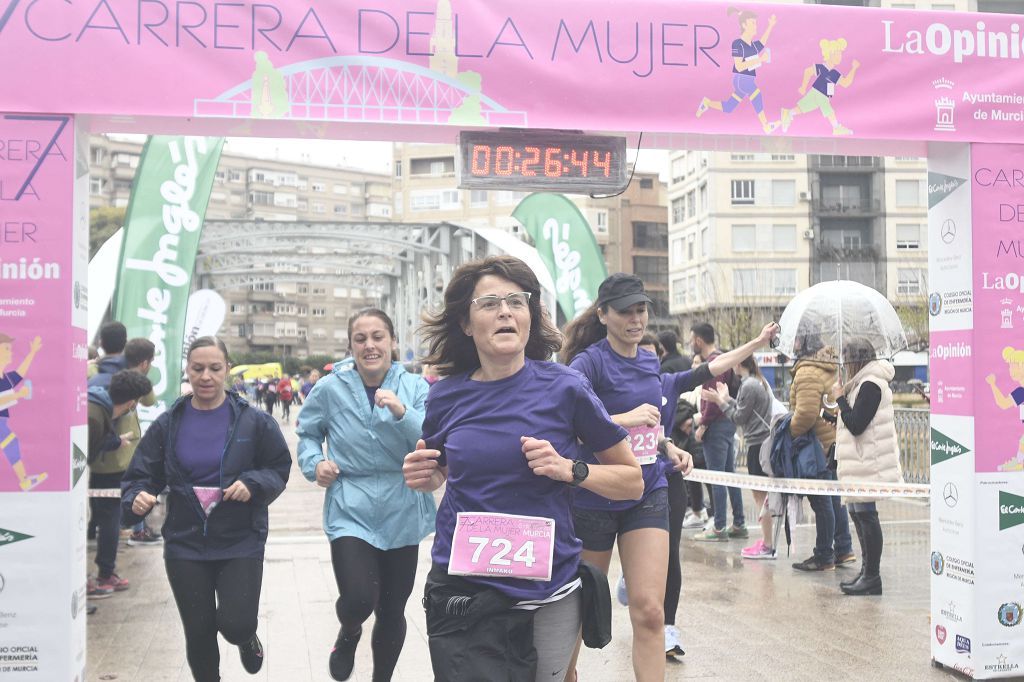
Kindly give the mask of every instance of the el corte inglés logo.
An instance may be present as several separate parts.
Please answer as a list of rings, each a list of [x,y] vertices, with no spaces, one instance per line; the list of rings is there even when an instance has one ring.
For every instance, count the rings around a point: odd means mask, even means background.
[[[2,528],[0,528],[0,546],[11,544],[24,540],[32,538],[33,536]]]
[[[935,465],[946,461],[970,451],[966,447],[950,438],[936,429],[932,427],[930,444],[931,452],[931,464]]]
[[[999,528],[1001,531],[1024,523],[1024,497],[1003,491],[999,491]]]

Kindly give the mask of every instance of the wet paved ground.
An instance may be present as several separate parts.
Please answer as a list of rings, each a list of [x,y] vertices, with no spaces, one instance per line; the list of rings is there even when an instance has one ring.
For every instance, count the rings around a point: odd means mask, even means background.
[[[757,563],[739,559],[739,549],[750,541],[708,544],[694,542],[686,530],[682,544],[684,587],[677,618],[687,653],[676,662],[669,662],[666,679],[775,680],[818,682],[823,679],[940,680],[955,678],[930,666],[928,509],[924,503],[895,501],[878,505],[886,533],[882,568],[885,596],[850,598],[839,593],[838,583],[860,567],[811,575],[795,572],[790,564],[807,556],[813,543],[813,526],[796,529],[794,558]],[[327,680],[327,656],[339,628],[333,611],[336,594],[327,541],[320,530],[322,489],[308,483],[295,468],[287,491],[271,508],[271,538],[267,547],[259,632],[267,652],[266,664],[256,679],[283,682]],[[130,590],[96,602],[100,609],[88,619],[88,680],[189,681],[181,627],[164,572],[161,547],[121,547],[117,571],[132,582]],[[633,679],[630,661],[630,626],[626,609],[614,604],[614,640],[603,650],[584,650],[579,669],[583,682],[615,682]],[[424,620],[419,600],[429,561],[430,539],[421,544],[417,585],[407,607],[409,633],[394,679],[411,682],[431,679]],[[221,640],[223,680],[230,682],[255,679],[241,669],[236,649]],[[369,682],[371,666],[368,638],[363,639],[352,680]],[[621,572],[614,559],[609,577],[615,583]],[[294,430],[285,426],[286,435],[294,447]]]

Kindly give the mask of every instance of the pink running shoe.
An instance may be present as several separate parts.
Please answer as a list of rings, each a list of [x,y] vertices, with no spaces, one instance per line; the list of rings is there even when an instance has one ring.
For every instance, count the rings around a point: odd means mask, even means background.
[[[776,558],[776,553],[775,549],[766,546],[762,539],[741,551],[741,557],[754,560],[772,560]]]

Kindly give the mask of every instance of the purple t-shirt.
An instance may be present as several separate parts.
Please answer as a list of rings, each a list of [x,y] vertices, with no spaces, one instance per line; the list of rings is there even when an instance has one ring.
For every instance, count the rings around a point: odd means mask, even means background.
[[[673,410],[681,393],[694,387],[693,370],[662,375],[657,357],[645,349],[639,349],[635,358],[624,357],[615,352],[605,338],[588,347],[570,361],[570,367],[579,371],[590,380],[595,392],[610,415],[626,413],[642,404],[656,405],[664,416],[664,406],[671,405]],[[640,503],[636,501],[612,501],[586,490],[580,489],[576,491],[576,506],[584,509],[618,511],[629,509]],[[642,466],[645,487],[644,496],[667,485],[664,467],[658,462]],[[592,450],[584,447],[582,458],[589,462],[597,462]],[[671,424],[663,422],[667,435]]]
[[[2,372],[0,375],[0,393],[14,389],[22,380],[22,377],[16,372]],[[4,418],[9,417],[8,409],[2,409],[0,412],[0,418]]]
[[[764,44],[760,41],[755,41],[749,44],[741,39],[735,39],[732,44],[731,51],[732,57],[744,60],[748,59],[759,54],[764,50]],[[756,75],[756,69],[752,68],[742,71],[738,71],[734,61],[733,66],[733,73],[739,73],[754,76]]]
[[[605,450],[627,437],[626,431],[612,422],[584,376],[557,363],[527,360],[523,368],[512,377],[490,382],[472,381],[467,373],[452,376],[431,386],[422,433],[428,448],[442,450],[441,464],[448,467],[447,489],[438,510],[432,557],[435,564],[447,567],[458,512],[492,512],[545,517],[555,520],[555,539],[551,582],[504,578],[466,577],[473,582],[484,584],[518,600],[544,599],[575,578],[582,543],[576,538],[572,517],[572,486],[533,473],[522,451],[521,435],[547,440],[564,458],[579,459],[582,453],[578,438],[595,450]]]
[[[227,400],[214,410],[199,410],[193,407],[190,400],[184,404],[184,411],[175,444],[175,453],[185,477],[194,486],[221,486],[220,469],[223,454],[226,447],[231,418],[230,406]]]
[[[817,76],[811,87],[828,97],[832,97],[834,93],[834,89],[835,85],[841,77],[840,72],[834,69],[830,69],[822,64],[815,64],[816,76]]]

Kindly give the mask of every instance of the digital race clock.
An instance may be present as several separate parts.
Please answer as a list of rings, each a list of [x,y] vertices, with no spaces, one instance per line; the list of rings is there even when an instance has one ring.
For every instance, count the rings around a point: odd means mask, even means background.
[[[616,192],[622,189],[627,181],[626,141],[624,137],[590,135],[566,131],[518,130],[462,131],[459,136],[460,188],[530,190],[586,194]]]

